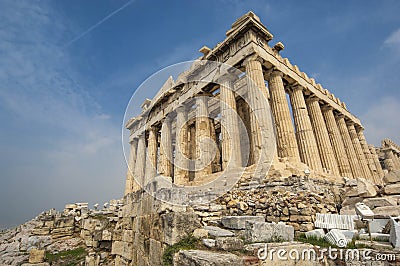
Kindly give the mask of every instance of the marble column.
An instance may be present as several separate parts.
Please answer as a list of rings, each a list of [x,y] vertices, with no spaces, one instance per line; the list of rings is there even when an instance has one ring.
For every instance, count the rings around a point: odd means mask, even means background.
[[[363,174],[361,167],[358,162],[358,158],[354,148],[353,142],[352,141],[343,115],[339,114],[336,118],[337,123],[340,133],[342,137],[346,153],[349,160],[351,170],[354,177],[364,177]]]
[[[292,107],[294,122],[296,130],[296,134],[297,142],[299,147],[300,157],[303,163],[307,164],[311,169],[322,171],[322,166],[321,161],[314,134],[311,124],[306,105],[303,93],[303,90],[301,86],[294,86],[291,90],[289,94]]]
[[[293,124],[286,95],[285,90],[282,79],[283,74],[280,71],[274,70],[269,77],[268,84],[270,96],[270,103],[272,112],[274,119],[276,131],[277,152],[279,157],[289,157],[294,158],[300,161],[300,157]]]
[[[242,158],[240,144],[240,136],[238,116],[236,103],[235,96],[233,89],[233,81],[231,76],[224,76],[220,81],[220,94],[221,106],[220,104],[221,114],[222,154],[222,169],[225,170],[227,166],[234,167],[241,167]]]
[[[310,117],[311,123],[313,128],[316,141],[321,159],[322,166],[333,174],[336,175],[340,175],[339,170],[335,156],[329,137],[327,127],[324,120],[319,103],[319,99],[316,97],[309,97],[306,101]]]
[[[188,169],[189,171],[189,162],[188,157],[189,159],[188,144],[188,123],[187,125],[188,113],[186,105],[180,105],[176,110],[176,148],[174,170],[174,183],[177,185],[183,185],[189,181]]]
[[[264,77],[261,63],[262,59],[256,56],[250,56],[244,60],[244,64],[247,77],[248,98],[250,110],[250,115],[251,133],[249,137],[251,138],[252,163],[258,165],[258,169],[261,169],[272,160],[269,152],[276,149],[276,145],[275,140],[269,139],[273,134],[272,118],[270,115],[270,110],[268,98],[268,91],[265,85]]]
[[[137,148],[138,140],[139,139],[135,138],[130,142],[130,153],[128,163],[127,175],[126,182],[125,191],[125,195],[134,191],[137,189],[137,184],[134,178],[134,172],[136,159],[137,153]]]
[[[143,188],[144,182],[145,173],[146,161],[146,147],[145,132],[142,132],[138,137],[138,143],[136,160],[135,167],[135,176],[137,181],[142,188]]]
[[[396,169],[400,169],[400,161],[399,157],[397,153],[392,151],[393,157],[392,159],[394,163]]]
[[[204,176],[212,173],[212,168],[213,154],[215,155],[213,151],[212,139],[211,130],[211,122],[209,117],[208,106],[208,96],[202,95],[198,95],[196,98],[196,171],[195,176],[200,179]]]
[[[369,149],[373,157],[375,166],[377,170],[379,178],[382,179],[384,175],[384,173],[381,164],[379,160],[379,157],[376,152],[375,147],[373,145],[369,145]]]
[[[364,154],[373,179],[375,183],[379,182],[380,178],[378,171],[375,164],[373,156],[370,151],[369,147],[363,132],[363,128],[359,127],[356,128],[358,138],[362,148]]]
[[[390,164],[394,165],[392,166],[390,165],[391,170],[399,169],[399,166],[397,165],[397,161],[395,156],[393,152],[390,148],[386,148],[385,152],[384,150],[385,156],[385,166],[386,164],[386,160],[390,160],[391,161]],[[389,167],[387,167],[388,169],[389,171]]]
[[[345,177],[351,178],[353,177],[350,166],[349,161],[345,149],[344,144],[337,125],[333,112],[333,108],[330,106],[324,106],[321,108],[327,129],[328,135],[337,161],[340,174]]]
[[[158,142],[157,144],[158,131],[155,127],[151,127],[148,131],[147,152],[146,166],[145,175],[145,185],[154,179],[157,173],[157,160]]]
[[[172,177],[173,175],[173,160],[172,135],[172,119],[170,115],[167,115],[167,116],[164,120],[161,127],[160,150],[160,161],[159,174],[165,176]]]
[[[374,181],[372,177],[370,169],[369,169],[367,161],[362,148],[353,122],[349,121],[346,123],[347,125],[350,137],[352,141],[355,152],[358,159],[358,162],[361,168],[362,173],[364,178],[369,180],[373,182]]]

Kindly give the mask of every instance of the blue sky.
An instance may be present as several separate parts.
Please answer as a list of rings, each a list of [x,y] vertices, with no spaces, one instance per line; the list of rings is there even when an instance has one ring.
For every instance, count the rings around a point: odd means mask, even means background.
[[[18,224],[33,217],[42,211],[54,207],[62,210],[65,203],[83,201],[102,203],[110,199],[122,197],[126,169],[121,142],[121,126],[126,105],[136,88],[150,75],[168,65],[199,57],[198,49],[204,45],[212,47],[224,39],[225,33],[236,19],[251,9],[256,13],[274,36],[273,44],[281,40],[285,45],[284,55],[346,103],[350,111],[360,118],[366,129],[367,140],[375,145],[386,136],[399,143],[400,77],[400,1],[252,1],[127,1],[73,0],[36,1],[0,0],[0,196],[0,227]]]

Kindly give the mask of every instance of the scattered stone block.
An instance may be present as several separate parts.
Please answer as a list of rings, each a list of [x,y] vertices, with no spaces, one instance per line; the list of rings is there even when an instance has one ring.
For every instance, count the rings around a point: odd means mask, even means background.
[[[199,239],[208,237],[208,230],[202,229],[196,229],[193,231],[193,235],[194,237]]]
[[[240,239],[236,237],[217,237],[216,240],[215,247],[219,249],[227,251],[231,250],[234,251],[238,250],[242,250],[244,245],[243,240]]]
[[[385,242],[389,242],[390,234],[376,233],[371,233],[371,236],[372,240],[376,241]],[[362,240],[370,240],[370,235],[366,233],[362,233],[364,234],[359,234],[359,239]]]
[[[290,225],[287,225],[283,223],[276,223],[278,224],[273,223],[261,222],[246,222],[245,235],[246,240],[252,242],[276,242],[289,241],[293,241],[294,237],[294,227]]]
[[[345,195],[347,197],[357,197],[355,196],[366,198],[371,197],[375,197],[377,194],[376,186],[372,183],[363,178],[357,178],[357,186],[354,186],[347,188]]]
[[[208,231],[208,235],[212,237],[227,237],[234,236],[234,233],[228,230],[224,229],[214,226],[205,226],[204,229]]]
[[[202,241],[203,245],[209,248],[211,248],[215,247],[216,243],[216,240],[212,239],[202,239]]]
[[[218,266],[242,266],[243,262],[241,258],[236,255],[229,253],[218,253],[209,251],[199,250],[182,250],[175,254],[174,259],[174,266],[183,266],[187,265],[198,266],[211,266],[209,265]]]
[[[384,189],[384,193],[388,195],[400,194],[400,183],[396,184],[390,184],[385,186]]]
[[[265,222],[265,218],[261,216],[224,216],[226,217],[222,217],[221,222],[224,227],[231,229],[237,229],[235,230],[245,229],[246,221],[261,222]]]
[[[400,183],[400,170],[393,170],[389,172],[383,177],[383,182],[386,184],[396,183]]]
[[[323,238],[325,235],[325,233],[323,229],[316,229],[309,231],[305,233],[306,238],[314,237],[317,238]]]
[[[315,226],[316,228],[337,229],[343,229],[354,230],[354,219],[358,217],[355,215],[349,215],[329,214],[325,214],[317,213],[316,216]]]
[[[350,242],[351,242],[355,235],[358,234],[358,230],[344,230],[338,229],[345,237],[349,243]]]
[[[374,218],[374,214],[370,208],[366,205],[363,203],[356,203],[355,208],[357,215],[359,215],[362,219],[366,219],[371,220]]]
[[[389,197],[381,197],[379,198],[368,198],[363,200],[363,203],[369,207],[369,208],[373,209],[377,207],[392,206],[396,206],[397,204],[397,199]]]
[[[398,217],[396,218],[391,218],[390,221],[391,228],[390,229],[390,236],[389,241],[392,245],[392,246],[396,248],[400,248],[400,224],[399,222],[400,218]]]
[[[29,255],[29,263],[40,263],[44,262],[45,252],[45,250],[40,250],[33,248],[35,249],[31,249]]]
[[[375,219],[371,221],[369,221],[369,228],[371,233],[382,233],[384,229],[389,222],[391,220],[387,219]]]
[[[374,209],[375,218],[387,218],[400,216],[400,207],[399,205],[397,206],[392,206],[378,207]]]

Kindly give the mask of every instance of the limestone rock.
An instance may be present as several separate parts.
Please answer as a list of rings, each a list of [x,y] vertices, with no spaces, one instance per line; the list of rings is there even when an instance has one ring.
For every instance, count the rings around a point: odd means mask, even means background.
[[[231,251],[242,250],[244,245],[243,240],[240,239],[236,237],[218,237],[216,238],[216,242],[215,244],[216,248],[227,251],[233,250]]]
[[[226,217],[222,217],[221,222],[224,227],[231,229],[245,229],[245,227],[246,221],[263,222],[265,221],[264,217],[258,216],[224,216]]]
[[[202,241],[203,245],[209,248],[211,248],[215,247],[216,243],[216,240],[212,239],[202,239]]]
[[[243,264],[242,259],[234,254],[228,253],[219,253],[207,251],[199,250],[182,250],[175,254],[174,259],[174,266],[185,266],[189,265],[194,266],[242,266]]]
[[[345,195],[347,197],[353,197],[357,196],[366,198],[369,197],[374,197],[377,195],[377,191],[375,185],[363,178],[357,178],[357,186],[354,186],[347,188]]]
[[[46,250],[31,249],[30,253],[29,254],[29,263],[42,263],[44,261],[45,251]]]
[[[394,170],[389,172],[383,177],[383,181],[385,184],[396,183],[400,183],[400,170]]]
[[[196,229],[193,231],[193,235],[194,237],[199,239],[208,237],[208,231],[204,229]]]
[[[394,184],[386,185],[384,188],[384,193],[390,195],[396,194],[400,194],[400,183],[396,184]]]
[[[277,224],[273,223],[261,222],[246,222],[245,236],[247,241],[254,242],[274,242],[289,241],[293,241],[294,235],[294,230],[293,226],[287,225],[283,223],[279,223]]]
[[[214,226],[205,226],[204,229],[208,231],[209,236],[214,237],[227,237],[234,236],[234,233],[228,230],[224,229]]]
[[[325,233],[323,229],[316,229],[309,231],[305,233],[306,238],[314,237],[317,238],[323,238],[325,235]]]
[[[397,206],[390,206],[378,207],[373,210],[375,215],[375,218],[384,218],[395,217],[400,216],[400,207],[399,205]]]
[[[391,228],[390,231],[390,235],[389,239],[391,244],[396,248],[400,248],[400,230],[399,217],[395,218],[392,218],[390,221]]]
[[[393,198],[385,197],[381,197],[379,198],[368,198],[363,200],[363,203],[372,209],[376,208],[377,207],[392,206],[396,206],[397,204],[397,200]]]

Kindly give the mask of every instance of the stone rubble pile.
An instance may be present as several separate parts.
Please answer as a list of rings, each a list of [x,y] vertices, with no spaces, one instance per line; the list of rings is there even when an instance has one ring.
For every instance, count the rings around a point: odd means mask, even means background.
[[[96,258],[98,262],[107,260],[110,254],[111,248],[111,236],[117,220],[119,211],[122,204],[122,200],[112,200],[101,210],[92,210],[88,208],[88,203],[83,203],[67,204],[62,212],[59,212],[54,209],[44,212],[33,219],[15,228],[3,231],[0,235],[0,265],[49,265],[45,260],[45,252],[53,254],[79,248],[84,248],[90,254],[97,253]],[[91,264],[90,256],[87,260]]]

